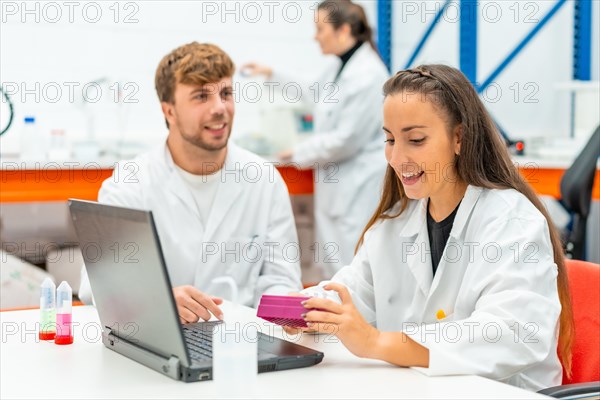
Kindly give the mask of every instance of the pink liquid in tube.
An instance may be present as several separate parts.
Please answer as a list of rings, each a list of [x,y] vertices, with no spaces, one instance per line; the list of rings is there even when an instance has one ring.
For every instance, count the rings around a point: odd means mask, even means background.
[[[64,345],[73,343],[72,318],[72,292],[71,288],[67,282],[63,281],[59,286],[57,290],[57,296],[56,328],[55,344]]]

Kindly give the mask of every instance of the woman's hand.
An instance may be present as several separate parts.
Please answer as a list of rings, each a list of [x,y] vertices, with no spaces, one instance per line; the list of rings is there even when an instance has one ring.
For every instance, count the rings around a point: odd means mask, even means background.
[[[260,75],[264,75],[266,78],[270,78],[274,72],[270,67],[254,63],[248,63],[243,65],[240,69],[240,71],[243,75],[253,77]]]
[[[287,326],[282,326],[283,330],[287,333],[291,335],[296,335],[305,332],[309,333],[313,333],[316,332],[312,329],[306,328],[298,328]],[[291,292],[287,294],[289,295],[288,296],[300,297],[304,297],[306,296],[301,293],[295,292]]]
[[[338,337],[347,348],[354,354],[360,357],[373,357],[372,353],[376,346],[380,332],[368,323],[362,316],[353,303],[348,289],[343,285],[334,283],[330,283],[323,288],[326,290],[335,290],[339,295],[342,301],[342,305],[331,300],[319,298],[311,298],[303,303],[305,308],[310,309],[319,309],[312,311],[308,311],[304,318],[309,328],[313,329],[318,332],[333,334]]]

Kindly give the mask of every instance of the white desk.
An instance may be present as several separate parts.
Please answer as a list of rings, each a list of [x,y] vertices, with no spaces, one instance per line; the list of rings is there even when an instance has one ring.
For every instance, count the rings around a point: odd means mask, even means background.
[[[15,398],[219,398],[215,383],[210,381],[189,383],[175,381],[104,347],[100,339],[98,315],[94,307],[73,307],[73,320],[76,324],[74,345],[59,346],[51,342],[39,342],[37,336],[38,310],[0,312],[0,322],[2,327],[0,381],[2,399]],[[315,367],[259,374],[255,396],[261,398],[458,398],[501,398],[505,399],[546,398],[540,395],[476,376],[464,376],[429,378],[412,369],[400,368],[381,362],[356,358],[334,338],[325,344],[326,336],[304,335],[294,342],[325,352],[324,360]],[[267,322],[257,319],[253,309],[239,307],[235,310],[229,305],[224,305],[225,319],[243,322],[258,321],[261,326],[270,326]],[[280,336],[283,332],[277,327],[275,336]]]

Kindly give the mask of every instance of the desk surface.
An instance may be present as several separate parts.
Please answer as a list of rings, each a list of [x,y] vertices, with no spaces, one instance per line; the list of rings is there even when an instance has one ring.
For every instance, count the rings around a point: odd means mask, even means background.
[[[178,382],[105,348],[100,340],[98,315],[94,307],[83,306],[73,308],[75,344],[60,347],[52,342],[38,342],[36,330],[39,310],[0,312],[2,329],[1,354],[1,398],[217,398],[221,396],[214,381],[190,383]],[[400,368],[382,362],[357,358],[349,352],[334,338],[321,335],[303,335],[299,337],[288,337],[292,341],[325,352],[325,358],[319,365],[307,368],[259,374],[254,396],[261,398],[453,398],[503,398],[507,399],[546,398],[540,395],[476,376],[462,376],[430,378],[412,369]],[[279,328],[256,318],[252,309],[228,304],[224,306],[226,321],[258,322],[265,333],[269,330],[279,337],[284,333]]]

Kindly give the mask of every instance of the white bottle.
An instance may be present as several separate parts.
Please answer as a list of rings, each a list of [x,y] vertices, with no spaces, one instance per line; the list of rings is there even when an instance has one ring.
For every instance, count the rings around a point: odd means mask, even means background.
[[[46,148],[44,139],[40,133],[34,117],[28,116],[24,118],[24,126],[21,133],[21,151],[20,155],[22,160],[27,161],[45,161],[45,156]]]
[[[70,157],[70,151],[66,143],[64,132],[64,130],[54,129],[51,133],[50,145],[48,151],[48,160],[59,161],[68,160]]]

